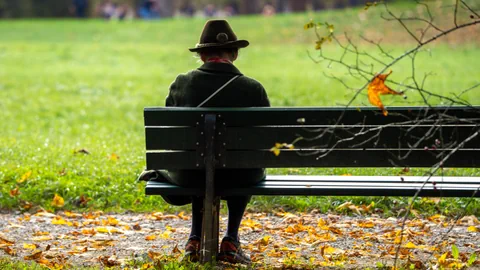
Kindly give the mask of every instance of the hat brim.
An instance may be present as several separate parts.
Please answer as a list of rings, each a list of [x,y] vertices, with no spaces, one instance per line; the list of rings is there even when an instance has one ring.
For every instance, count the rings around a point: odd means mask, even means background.
[[[248,46],[249,46],[249,42],[246,40],[236,40],[238,41],[233,41],[222,43],[213,43],[199,44],[194,48],[190,48],[188,49],[192,52],[198,52],[205,49],[210,48],[216,48],[220,49],[225,48],[244,48]]]

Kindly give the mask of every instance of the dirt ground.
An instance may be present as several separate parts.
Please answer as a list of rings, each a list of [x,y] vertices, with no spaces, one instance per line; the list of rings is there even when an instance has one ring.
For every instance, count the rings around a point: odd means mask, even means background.
[[[392,265],[400,242],[398,254],[402,262],[408,262],[419,268],[438,265],[446,268],[458,266],[474,268],[480,268],[480,224],[477,218],[473,216],[465,217],[455,222],[439,215],[423,218],[410,219],[405,223],[403,240],[400,231],[402,220],[395,218],[383,218],[375,215],[361,216],[326,215],[315,212],[299,214],[280,212],[278,213],[249,213],[245,215],[240,234],[244,250],[250,255],[255,263],[252,268],[316,268],[329,267],[360,268]],[[174,260],[181,260],[183,249],[190,230],[190,216],[183,213],[168,215],[160,213],[136,214],[106,214],[101,212],[83,213],[60,212],[55,214],[46,212],[39,212],[35,214],[7,213],[0,214],[0,257],[7,257],[16,260],[29,260],[49,266],[56,265],[65,265],[74,268],[81,266],[124,266],[139,258],[147,262],[149,257],[165,261]],[[221,234],[225,231],[226,217],[222,215]]]

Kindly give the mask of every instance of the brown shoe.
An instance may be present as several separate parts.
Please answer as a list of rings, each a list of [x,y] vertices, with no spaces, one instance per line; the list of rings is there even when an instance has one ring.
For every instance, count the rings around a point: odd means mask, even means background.
[[[240,243],[240,242],[236,240],[231,237],[225,236],[222,241],[220,248],[220,252],[217,257],[217,260],[231,263],[236,264],[238,263],[243,264],[247,264],[247,265],[251,264],[251,261],[248,255],[245,254],[241,248]]]
[[[200,256],[200,238],[195,236],[193,236],[188,239],[185,249],[185,253],[184,256],[183,261],[194,262],[199,262]]]

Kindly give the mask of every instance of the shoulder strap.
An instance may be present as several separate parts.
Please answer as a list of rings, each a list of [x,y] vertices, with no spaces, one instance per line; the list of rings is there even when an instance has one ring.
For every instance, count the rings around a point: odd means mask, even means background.
[[[201,107],[216,95],[227,86],[239,77],[242,75],[236,75],[228,81],[218,89],[211,95],[207,98],[201,103],[196,107]]]

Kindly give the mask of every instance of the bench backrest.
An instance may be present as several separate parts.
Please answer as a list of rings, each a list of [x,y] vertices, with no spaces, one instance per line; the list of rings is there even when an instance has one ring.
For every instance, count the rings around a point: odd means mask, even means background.
[[[213,115],[216,121],[214,143],[217,168],[298,167],[430,167],[445,159],[443,167],[480,167],[480,107],[436,107],[432,108],[418,107],[388,107],[389,115],[385,116],[376,108],[368,107],[354,108],[334,107],[312,108],[302,107],[280,108],[198,108],[157,107],[144,110],[147,154],[147,169],[203,169],[206,142],[204,126],[206,115]],[[294,142],[294,148],[279,147],[280,153],[277,157],[272,150],[276,143],[287,144]]]

